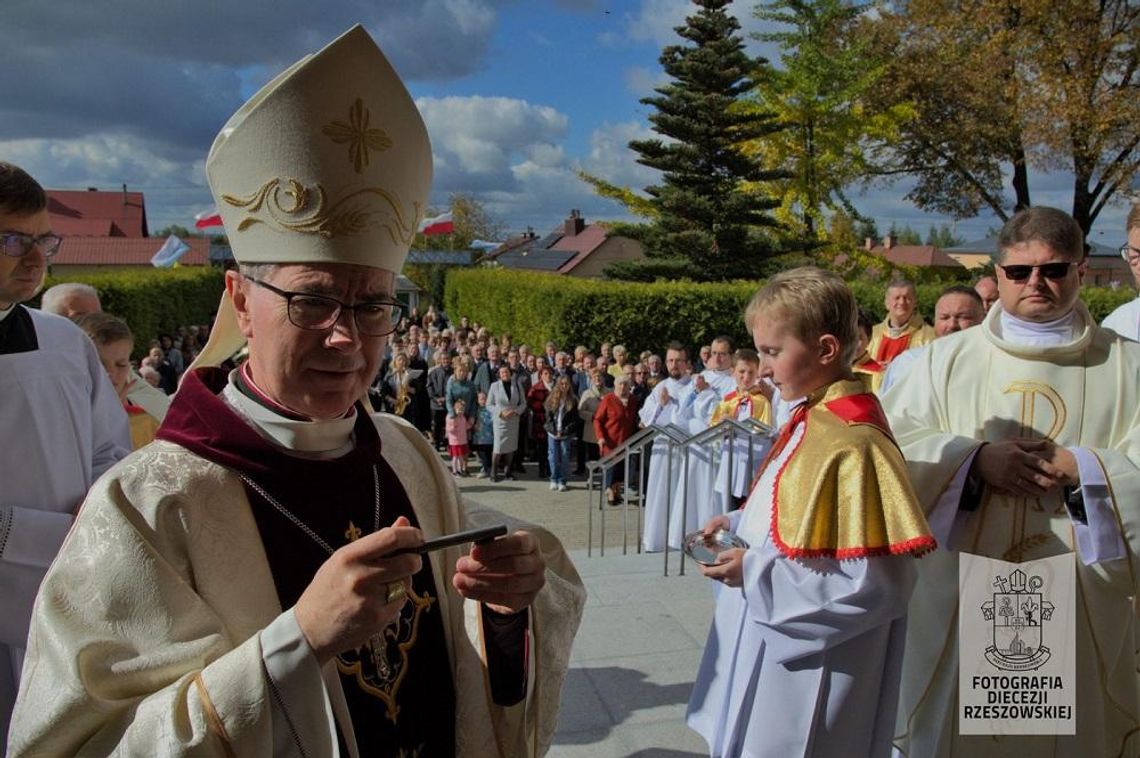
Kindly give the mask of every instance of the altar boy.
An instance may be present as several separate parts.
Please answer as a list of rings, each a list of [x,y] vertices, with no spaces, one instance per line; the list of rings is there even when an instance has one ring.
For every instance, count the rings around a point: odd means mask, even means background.
[[[724,549],[715,565],[700,568],[703,574],[719,583],[714,621],[688,709],[687,723],[706,738],[712,756],[888,756],[894,720],[907,605],[915,580],[914,558],[935,546],[878,401],[850,373],[856,347],[856,302],[843,281],[831,273],[808,267],[778,274],[754,296],[744,316],[760,357],[761,376],[770,379],[784,400],[804,398],[778,435],[744,508],[709,520],[705,533],[727,528],[750,547]]]
[[[733,375],[737,388],[716,406],[709,426],[714,427],[726,418],[742,422],[751,419],[769,426],[773,424],[771,404],[769,398],[773,390],[768,384],[757,381],[759,374],[759,357],[753,349],[741,348],[734,355]],[[762,434],[733,436],[721,449],[715,491],[726,503],[725,510],[735,509],[743,504],[756,470],[764,459],[772,441],[771,437]]]

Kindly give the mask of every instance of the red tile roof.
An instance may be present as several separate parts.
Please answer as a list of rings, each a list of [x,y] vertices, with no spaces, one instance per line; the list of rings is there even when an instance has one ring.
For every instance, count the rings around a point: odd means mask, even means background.
[[[892,264],[912,266],[961,268],[961,264],[939,248],[929,245],[893,245],[888,251],[881,244],[873,247],[870,252],[882,256]]]
[[[597,224],[587,226],[580,232],[574,236],[565,235],[558,242],[551,246],[551,250],[563,250],[576,252],[576,256],[559,268],[559,273],[567,273],[588,258],[590,254],[605,242],[607,238],[607,232],[605,228]]]
[[[151,266],[150,260],[165,242],[165,238],[155,237],[138,238],[118,237],[77,237],[65,237],[58,253],[52,260],[52,266],[98,265],[109,266]],[[204,265],[208,264],[209,240],[204,238],[185,238],[185,242],[192,248],[179,260],[180,265]]]
[[[65,236],[73,235],[112,236],[139,238],[148,236],[144,200],[142,192],[100,191],[47,190],[49,198],[48,210],[55,231]]]

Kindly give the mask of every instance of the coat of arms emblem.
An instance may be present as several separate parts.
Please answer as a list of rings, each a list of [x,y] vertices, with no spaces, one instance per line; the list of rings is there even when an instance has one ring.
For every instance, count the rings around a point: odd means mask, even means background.
[[[1044,644],[1043,623],[1051,620],[1055,606],[1043,597],[1040,591],[1044,583],[1040,576],[1029,577],[1018,568],[1004,576],[999,574],[992,584],[998,590],[980,606],[984,619],[992,624],[992,644],[985,650],[985,658],[994,666],[1005,671],[1025,671],[1039,668],[1051,657],[1051,650]]]

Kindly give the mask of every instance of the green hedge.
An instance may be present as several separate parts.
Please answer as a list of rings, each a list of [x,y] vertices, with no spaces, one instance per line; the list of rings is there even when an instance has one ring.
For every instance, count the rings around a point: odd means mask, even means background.
[[[640,283],[580,279],[561,275],[490,268],[450,269],[445,286],[445,309],[455,322],[461,315],[487,326],[494,334],[511,333],[513,341],[541,347],[548,339],[563,348],[582,344],[595,348],[602,341],[621,343],[636,353],[646,349],[660,351],[669,340],[679,340],[689,346],[703,345],[719,334],[728,334],[741,345],[752,344],[742,322],[743,310],[760,283],[743,281],[714,284],[681,281]],[[1135,297],[1133,290],[1085,287],[1081,295],[1098,322],[1119,305]],[[884,283],[865,280],[848,281],[860,305],[879,320],[885,317]],[[938,295],[953,282],[931,282],[917,285],[920,310],[930,321]]]
[[[48,277],[44,288],[63,282],[81,282],[97,288],[104,311],[122,318],[127,322],[135,336],[135,355],[145,354],[148,343],[164,332],[173,333],[178,326],[212,323],[224,286],[223,271],[210,267],[181,267],[173,269],[122,270],[114,272]],[[38,306],[38,298],[32,303]]]
[[[756,287],[753,283],[700,284],[684,282],[634,283],[580,279],[558,275],[487,268],[449,270],[445,290],[445,308],[455,322],[461,314],[489,327],[495,333],[509,332],[514,342],[540,347],[549,340],[562,347],[584,344],[595,348],[602,340],[624,345],[635,353],[647,349],[659,351],[672,339],[691,345],[704,344],[723,332],[740,341],[746,337],[742,321],[743,308]]]

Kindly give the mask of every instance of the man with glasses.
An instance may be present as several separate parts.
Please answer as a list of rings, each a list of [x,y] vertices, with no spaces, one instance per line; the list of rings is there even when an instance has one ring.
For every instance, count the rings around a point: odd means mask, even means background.
[[[555,538],[464,500],[425,437],[397,417],[369,413],[362,400],[402,312],[392,293],[428,198],[432,159],[426,129],[411,97],[367,32],[358,26],[272,80],[226,123],[206,159],[207,176],[240,268],[226,273],[225,294],[210,341],[184,379],[155,441],[125,460],[97,483],[41,589],[9,745],[10,755],[518,755],[547,749],[554,734],[560,686],[585,593]],[[423,540],[494,523],[508,523],[508,534],[489,543],[416,553]],[[212,367],[247,342],[250,357],[233,373]]]
[[[29,174],[12,164],[0,162],[0,428],[6,432],[6,444],[0,458],[0,594],[4,611],[0,615],[0,745],[4,740],[16,695],[33,601],[38,587],[71,526],[80,503],[96,478],[131,451],[128,419],[100,363],[94,345],[80,329],[66,319],[21,305],[41,288],[49,259],[57,253],[62,239],[52,232],[45,191]]]
[[[1078,295],[1085,270],[1084,236],[1077,222],[1060,210],[1041,207],[1018,212],[1000,231],[997,273],[1000,300],[980,325],[934,341],[882,401],[940,549],[919,562],[919,588],[912,599],[895,745],[905,755],[1027,756],[1136,755],[1140,752],[1140,693],[1136,671],[1135,567],[1140,536],[1140,346],[1096,325]],[[958,621],[959,551],[1018,563],[1061,555],[1070,556],[1076,577],[1076,648],[1056,651],[1076,661],[1076,736],[965,736],[958,734]]]
[[[1135,341],[1140,341],[1140,297],[1120,306],[1102,321],[1102,328],[1110,329],[1122,336]],[[1132,205],[1126,221],[1127,240],[1120,250],[1121,256],[1129,265],[1137,285],[1140,286],[1140,203]]]

